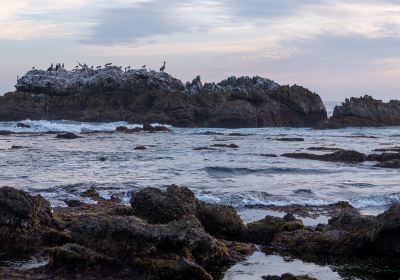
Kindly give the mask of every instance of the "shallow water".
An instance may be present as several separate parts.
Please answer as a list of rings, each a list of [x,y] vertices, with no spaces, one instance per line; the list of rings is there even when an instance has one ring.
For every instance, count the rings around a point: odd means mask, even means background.
[[[317,130],[302,128],[219,129],[194,129],[172,128],[173,133],[142,133],[136,134],[108,133],[118,126],[127,124],[122,122],[102,124],[67,122],[25,121],[32,129],[15,128],[16,122],[0,123],[0,130],[12,130],[20,133],[8,136],[0,136],[0,185],[7,185],[41,194],[50,199],[53,205],[60,205],[65,198],[75,198],[79,192],[93,186],[97,187],[104,196],[117,195],[128,201],[131,191],[148,186],[164,186],[170,184],[177,184],[190,187],[201,200],[229,204],[239,208],[247,205],[264,204],[286,205],[295,203],[317,205],[323,205],[344,200],[368,213],[378,213],[384,210],[389,204],[400,200],[400,170],[376,168],[373,162],[357,164],[337,163],[263,156],[263,154],[282,154],[288,152],[306,151],[310,147],[333,147],[351,149],[370,154],[376,148],[400,146],[400,128],[351,128],[336,130]],[[82,133],[83,138],[72,140],[57,140],[54,134],[39,133],[49,130]],[[197,151],[192,148],[231,143],[239,145],[239,149],[219,148]],[[303,137],[305,142],[283,142],[275,140],[282,137]],[[137,145],[145,145],[148,149],[143,151],[133,150]],[[12,150],[11,145],[25,146],[25,148]],[[86,133],[91,131],[104,131],[100,133]]]

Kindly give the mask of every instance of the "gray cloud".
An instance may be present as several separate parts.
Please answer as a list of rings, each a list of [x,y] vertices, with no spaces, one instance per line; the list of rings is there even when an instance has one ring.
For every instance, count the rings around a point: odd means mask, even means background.
[[[158,1],[146,2],[137,6],[124,8],[102,10],[98,16],[97,23],[91,32],[89,38],[80,41],[83,43],[105,45],[125,43],[133,43],[138,41],[139,39],[151,37],[157,35],[167,35],[187,31],[188,27],[183,25],[174,17],[173,12],[174,6],[178,5],[178,1],[168,1],[156,0]]]

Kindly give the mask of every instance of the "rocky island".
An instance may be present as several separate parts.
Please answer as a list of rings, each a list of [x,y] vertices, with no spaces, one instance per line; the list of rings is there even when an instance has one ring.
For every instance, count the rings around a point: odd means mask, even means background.
[[[43,70],[31,70],[18,80],[16,87],[17,91],[5,94],[0,100],[0,120],[7,121],[28,119],[37,120],[55,120],[64,119],[80,121],[127,121],[135,123],[155,122],[169,124],[180,127],[225,127],[229,128],[248,127],[313,127],[327,120],[326,109],[319,96],[300,86],[282,86],[269,79],[258,77],[231,77],[218,83],[202,83],[200,76],[185,84],[179,80],[164,72],[149,71],[145,68],[123,71],[121,67],[107,65],[103,68],[94,69],[86,66],[70,71],[60,66],[55,69]]]

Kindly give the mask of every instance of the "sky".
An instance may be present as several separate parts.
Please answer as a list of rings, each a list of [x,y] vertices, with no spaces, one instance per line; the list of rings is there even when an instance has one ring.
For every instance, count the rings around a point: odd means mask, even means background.
[[[167,62],[166,72],[184,81],[191,80],[199,74],[205,82],[217,82],[230,76],[257,75],[271,79],[280,84],[301,85],[321,95],[324,100],[340,101],[347,97],[367,94],[383,100],[400,99],[400,0],[184,0],[0,0],[0,94],[14,90],[17,76],[21,76],[33,67],[46,70],[51,63],[63,62],[70,70],[79,62],[96,66],[111,62],[118,65],[140,68],[143,64],[153,69],[159,69],[163,61]]]

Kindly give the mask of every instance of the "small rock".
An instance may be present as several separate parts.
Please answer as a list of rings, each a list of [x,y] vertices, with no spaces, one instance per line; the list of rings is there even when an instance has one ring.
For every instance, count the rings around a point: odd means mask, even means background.
[[[212,147],[227,148],[235,149],[239,148],[239,146],[235,144],[215,144],[211,145]]]
[[[133,149],[135,150],[146,150],[148,149],[144,146],[138,146]]]
[[[278,138],[275,140],[279,141],[292,142],[303,142],[304,140],[304,138]]]
[[[12,150],[17,149],[21,149],[26,147],[23,146],[13,145],[11,148]]]
[[[383,162],[382,162],[376,165],[377,167],[388,168],[400,168],[400,159],[393,159],[395,160],[391,160]]]
[[[57,134],[56,138],[59,139],[71,139],[69,140],[74,139],[81,138],[81,137],[73,133],[67,132],[69,133],[63,133]]]
[[[31,126],[23,123],[17,123],[16,127],[19,128],[31,128]]]

